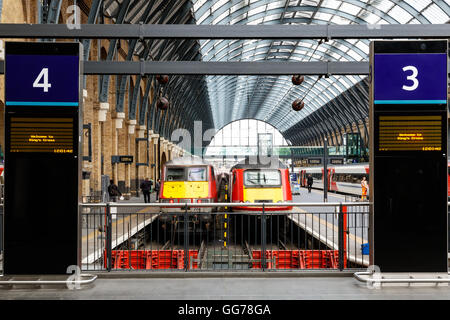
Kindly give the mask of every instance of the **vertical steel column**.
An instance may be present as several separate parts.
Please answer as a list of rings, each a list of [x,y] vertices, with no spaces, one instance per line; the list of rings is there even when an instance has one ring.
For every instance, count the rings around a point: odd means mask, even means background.
[[[189,250],[188,252],[189,247],[189,243],[188,226],[188,221],[187,204],[185,204],[184,221],[184,270],[187,271],[189,267]]]
[[[161,147],[160,145],[161,137],[158,135],[157,154],[158,160],[157,158],[158,174],[157,179],[160,179],[161,177]]]
[[[112,225],[111,210],[110,205],[108,202],[106,205],[106,251],[107,267],[107,271],[110,272],[112,267]]]
[[[328,148],[327,139],[325,136],[323,146],[324,157],[323,155],[324,163],[323,167],[324,169],[323,177],[324,185],[324,202],[327,202],[328,181],[327,163],[328,161]]]
[[[263,202],[262,206],[261,225],[261,266],[263,271],[265,271],[266,265],[266,259],[265,255],[266,251],[266,235],[265,212],[265,207]]]
[[[344,215],[342,203],[339,205],[338,226],[338,247],[339,265],[339,269],[341,272],[344,268]]]

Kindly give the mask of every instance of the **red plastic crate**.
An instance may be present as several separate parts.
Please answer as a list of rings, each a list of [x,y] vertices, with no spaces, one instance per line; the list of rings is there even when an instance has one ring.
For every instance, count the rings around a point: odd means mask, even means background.
[[[334,268],[338,268],[339,263],[337,250],[265,250],[266,266],[267,269],[313,269]],[[252,253],[252,258],[257,261],[252,261],[252,268],[261,268],[261,263],[262,255],[260,250],[254,250]]]

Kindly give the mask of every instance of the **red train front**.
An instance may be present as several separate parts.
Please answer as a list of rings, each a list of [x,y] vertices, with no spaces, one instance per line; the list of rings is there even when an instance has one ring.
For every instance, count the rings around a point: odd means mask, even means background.
[[[262,207],[255,207],[245,206],[245,203],[281,203],[292,202],[292,195],[289,178],[289,171],[287,167],[278,160],[269,162],[268,164],[260,159],[252,161],[252,158],[248,158],[231,168],[230,179],[230,185],[231,195],[230,199],[232,203],[242,203],[244,206],[232,207],[233,212],[242,210],[251,211],[262,211]],[[292,210],[292,206],[267,206],[264,211],[279,211]]]

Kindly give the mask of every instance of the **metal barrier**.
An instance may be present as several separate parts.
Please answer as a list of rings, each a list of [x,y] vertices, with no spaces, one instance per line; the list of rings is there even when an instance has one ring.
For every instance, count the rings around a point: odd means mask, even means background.
[[[368,244],[369,202],[351,203],[328,203],[245,203],[245,207],[250,207],[261,211],[229,211],[234,207],[243,206],[242,203],[151,203],[145,204],[111,203],[82,204],[82,270],[99,271],[128,270],[167,271],[259,271],[328,270],[333,269],[337,270],[360,269],[369,266],[369,257],[366,251]],[[277,207],[294,207],[288,211],[270,211]],[[210,213],[199,211],[206,208],[218,209]],[[161,207],[165,208],[169,213],[160,212]]]

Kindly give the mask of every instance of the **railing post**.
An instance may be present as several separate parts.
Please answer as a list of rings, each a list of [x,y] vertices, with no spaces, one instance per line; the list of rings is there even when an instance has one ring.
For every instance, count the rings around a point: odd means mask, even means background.
[[[339,265],[339,269],[341,272],[344,268],[344,226],[343,207],[341,202],[339,207],[338,224],[338,247]]]
[[[107,271],[110,272],[112,268],[112,225],[111,208],[109,203],[107,203],[106,206],[106,244],[107,264]]]
[[[189,250],[189,244],[188,225],[188,221],[187,204],[185,204],[184,221],[184,268],[186,272],[189,268],[189,253],[188,248]]]
[[[265,207],[263,202],[262,206],[261,225],[261,263],[262,271],[265,271],[266,267],[266,259],[265,255],[266,251],[266,230],[265,225],[266,227],[265,218]]]

